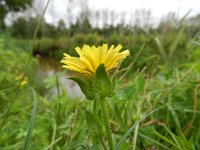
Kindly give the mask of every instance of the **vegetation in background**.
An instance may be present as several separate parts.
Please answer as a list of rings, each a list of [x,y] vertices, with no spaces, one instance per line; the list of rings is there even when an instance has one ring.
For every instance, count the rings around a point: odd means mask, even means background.
[[[67,27],[62,20],[56,27],[43,21],[37,35],[37,39],[33,42],[32,37],[38,21],[38,18],[20,18],[0,34],[0,143],[0,150],[23,149],[38,150],[42,149],[49,150],[57,149],[74,150],[83,149],[87,150],[91,149],[103,149],[99,141],[96,137],[99,127],[96,123],[94,116],[90,114],[93,110],[91,103],[82,98],[70,98],[65,87],[61,84],[59,79],[61,72],[56,73],[43,81],[37,76],[37,60],[34,55],[46,56],[61,59],[63,51],[75,56],[73,48],[85,44],[94,45],[100,45],[103,43],[116,44],[121,43],[125,49],[130,49],[130,56],[122,64],[117,76],[115,95],[108,99],[108,108],[110,112],[110,116],[111,130],[113,134],[113,140],[114,150],[145,149],[166,149],[189,150],[200,149],[200,114],[200,94],[200,62],[199,15],[187,19],[177,20],[172,17],[162,21],[157,28],[153,28],[149,23],[142,26],[127,26],[122,23],[116,26],[110,25],[106,25],[101,28],[93,27],[86,16],[83,12],[81,19]],[[52,93],[50,88],[55,88],[56,92]],[[33,49],[33,56],[31,53]]]
[[[170,59],[171,65],[180,63],[184,62],[187,58],[188,53],[186,51],[188,48],[188,41],[193,40],[198,37],[200,29],[199,28],[200,23],[199,16],[191,17],[187,19],[185,17],[181,20],[176,19],[172,13],[169,17],[161,21],[159,25],[155,27],[148,25],[148,30],[144,27],[142,27],[138,24],[133,26],[123,25],[122,23],[115,26],[111,25],[104,26],[101,28],[93,27],[89,21],[88,16],[85,17],[85,20],[79,19],[73,24],[68,27],[66,27],[65,23],[61,20],[56,27],[52,25],[43,21],[38,31],[37,38],[34,42],[31,39],[39,19],[33,18],[20,18],[14,22],[12,26],[7,28],[7,29],[16,40],[16,43],[23,45],[28,42],[33,45],[33,55],[49,56],[54,58],[60,60],[64,51],[72,55],[76,55],[73,49],[78,46],[83,46],[83,44],[96,45],[100,45],[104,43],[115,44],[121,43],[126,48],[131,49],[131,56],[128,61],[134,59],[134,53],[139,50],[142,45],[145,44],[143,48],[142,54],[140,55],[141,59],[145,58],[150,55],[157,55],[163,59],[159,59],[159,63],[164,64],[163,60]],[[169,55],[169,58],[163,58],[167,56],[165,55]],[[165,54],[161,52],[165,50]],[[141,65],[147,65],[146,63]]]

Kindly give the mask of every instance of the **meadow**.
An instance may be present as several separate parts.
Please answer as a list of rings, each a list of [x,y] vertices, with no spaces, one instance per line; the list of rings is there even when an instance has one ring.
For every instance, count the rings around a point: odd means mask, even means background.
[[[113,44],[122,44],[123,50],[130,49],[130,55],[122,62],[121,66],[117,72],[115,83],[114,95],[107,98],[110,124],[114,150],[144,149],[147,150],[171,149],[178,150],[191,150],[200,149],[200,104],[199,100],[200,82],[200,46],[199,32],[194,31],[194,27],[187,27],[181,19],[175,26],[165,26],[147,31],[140,29],[136,29],[132,32],[126,27],[113,27],[102,29],[93,29],[87,34],[81,31],[68,34],[68,30],[65,34],[54,37],[49,36],[30,38],[21,38],[13,36],[11,32],[2,31],[0,35],[0,142],[0,150],[18,150],[22,149],[39,150],[43,149],[46,150],[97,150],[108,149],[107,142],[104,134],[105,130],[102,124],[101,111],[93,114],[95,103],[83,97],[70,97],[68,92],[61,82],[60,77],[68,73],[67,69],[60,69],[49,77],[41,79],[37,70],[39,63],[37,56],[41,57],[51,57],[59,64],[64,52],[77,56],[74,49],[77,46],[83,47],[83,44],[96,45],[101,45],[106,42],[110,46]],[[51,92],[53,87],[56,92]]]

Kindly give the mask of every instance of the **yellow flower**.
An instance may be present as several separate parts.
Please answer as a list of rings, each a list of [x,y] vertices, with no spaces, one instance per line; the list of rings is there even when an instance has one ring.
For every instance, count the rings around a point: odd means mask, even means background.
[[[118,52],[121,50],[122,46],[120,44],[117,46],[115,48],[113,44],[108,50],[108,45],[106,44],[101,45],[103,46],[97,46],[99,47],[84,45],[82,48],[82,49],[78,47],[75,48],[76,52],[79,54],[79,58],[75,57],[71,57],[71,56],[65,53],[64,52],[64,57],[61,61],[61,63],[65,64],[62,67],[75,71],[88,76],[92,76],[96,71],[96,70],[100,64],[104,64],[106,72],[107,72],[112,69],[117,67],[119,64],[119,62],[126,58],[129,54],[129,50],[126,50],[122,52]]]
[[[28,81],[28,78],[26,77],[21,81],[20,86],[23,87],[26,85],[27,85]]]
[[[26,86],[28,82],[28,78],[22,74],[19,75],[14,79],[21,82],[19,83],[20,85],[20,87],[22,87]]]

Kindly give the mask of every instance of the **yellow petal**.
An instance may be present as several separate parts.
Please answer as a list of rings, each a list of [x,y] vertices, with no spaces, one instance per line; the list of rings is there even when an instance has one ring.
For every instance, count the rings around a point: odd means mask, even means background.
[[[89,46],[88,45],[84,45],[82,49],[83,53],[84,51],[84,56],[90,63],[93,69],[94,71],[95,69],[95,62],[93,53],[91,51]]]
[[[107,66],[108,62],[109,62],[116,52],[113,50],[114,46],[112,47],[108,50],[108,51],[106,55],[106,58],[104,62],[105,66]]]
[[[122,47],[122,45],[120,43],[114,50],[114,51],[119,52]]]
[[[99,64],[101,64],[105,61],[106,55],[108,49],[108,45],[107,44],[103,44],[103,46],[100,46],[99,49]]]
[[[120,53],[127,57],[129,54],[130,56],[130,54],[129,50],[125,50],[122,52]]]
[[[81,56],[83,57],[80,57],[80,61],[81,59],[83,63],[85,63],[86,68],[88,68],[88,70],[92,71],[90,72],[95,72],[95,71],[90,62],[85,56]]]
[[[78,47],[75,48],[76,52],[80,55],[79,56],[83,55],[83,54],[82,50]]]

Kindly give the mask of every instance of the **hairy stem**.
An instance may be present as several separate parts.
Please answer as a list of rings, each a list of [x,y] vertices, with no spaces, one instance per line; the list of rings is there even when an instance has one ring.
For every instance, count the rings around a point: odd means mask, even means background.
[[[100,100],[100,104],[101,110],[103,116],[103,120],[106,131],[107,138],[109,147],[110,150],[113,150],[113,144],[112,139],[110,126],[109,121],[109,117],[108,112],[106,99],[104,98]]]

